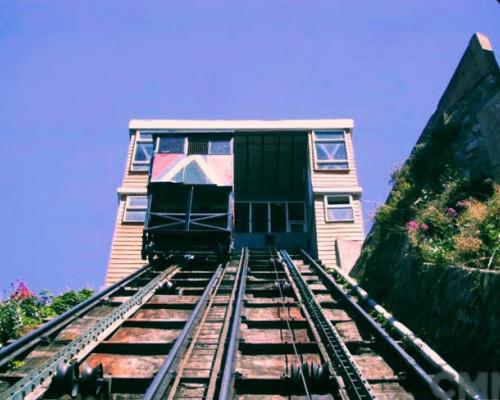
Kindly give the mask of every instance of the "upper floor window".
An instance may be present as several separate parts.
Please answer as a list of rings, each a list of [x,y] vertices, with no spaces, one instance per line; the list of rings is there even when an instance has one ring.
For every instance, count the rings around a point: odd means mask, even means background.
[[[158,151],[160,153],[172,153],[192,155],[231,155],[231,138],[226,136],[214,135],[194,134],[187,137],[163,136],[159,138]]]
[[[326,195],[325,198],[325,213],[327,222],[354,222],[354,216],[352,204],[352,197],[349,195]]]
[[[345,139],[345,132],[341,130],[335,131],[314,131],[314,142],[316,165],[316,169],[323,170],[345,170],[349,168],[348,163],[348,158]]]
[[[148,201],[147,196],[127,196],[125,206],[124,216],[123,221],[126,222],[141,222],[141,223],[145,221],[147,206]]]
[[[158,152],[163,153],[184,154],[185,150],[185,143],[186,139],[183,137],[170,137],[161,137],[159,140]]]
[[[136,140],[134,149],[133,158],[131,169],[133,171],[148,171],[150,162],[152,156],[154,147],[153,143],[152,134],[138,132],[136,135]]]

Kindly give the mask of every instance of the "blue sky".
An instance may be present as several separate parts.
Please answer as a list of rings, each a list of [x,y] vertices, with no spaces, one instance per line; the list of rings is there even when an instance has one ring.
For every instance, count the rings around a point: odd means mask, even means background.
[[[383,202],[389,190],[388,178],[392,165],[404,161],[438,102],[473,32],[480,31],[489,36],[494,46],[500,46],[500,7],[496,0],[488,0],[278,1],[137,1],[1,0],[0,7],[0,116],[4,166],[0,169],[2,222],[1,237],[0,290],[8,290],[10,283],[20,277],[36,291],[46,287],[57,292],[68,287],[99,286],[103,283],[116,214],[117,199],[115,191],[123,176],[130,118],[269,118],[353,118],[355,122],[354,142],[361,183],[364,188],[365,214],[375,202]]]

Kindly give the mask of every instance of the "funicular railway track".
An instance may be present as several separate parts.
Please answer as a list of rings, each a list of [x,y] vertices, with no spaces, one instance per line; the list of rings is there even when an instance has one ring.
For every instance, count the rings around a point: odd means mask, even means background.
[[[244,249],[224,265],[209,257],[171,257],[141,270],[75,309],[0,351],[0,399],[46,398],[181,399],[413,399],[448,398],[443,390],[433,383],[432,376],[438,371],[402,348],[400,343],[385,331],[303,250],[290,254],[285,251]]]

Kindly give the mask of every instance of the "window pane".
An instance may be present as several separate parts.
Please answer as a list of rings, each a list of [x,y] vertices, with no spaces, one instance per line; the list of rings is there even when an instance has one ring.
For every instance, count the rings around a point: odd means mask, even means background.
[[[143,222],[145,221],[146,211],[127,211],[125,215],[125,221],[130,222]]]
[[[327,211],[328,221],[351,221],[354,219],[353,216],[353,212],[352,207],[346,207],[344,208],[328,208]]]
[[[335,143],[329,142],[325,143],[319,142],[315,142],[316,149],[317,159],[321,161],[333,161],[340,160],[338,161],[347,160],[347,156],[345,143],[341,142]]]
[[[288,203],[288,217],[290,221],[302,221],[305,219],[304,212],[304,204],[302,203]]]
[[[319,131],[321,132],[316,131],[315,134],[316,138],[322,140],[333,140],[344,139],[344,131]]]
[[[153,149],[153,144],[151,143],[142,143],[138,142],[137,144],[136,142],[136,151],[134,161],[137,162],[146,162],[150,161],[152,155]]]
[[[181,137],[161,137],[159,144],[159,153],[167,153],[184,154],[184,145],[185,139]]]
[[[290,231],[294,233],[297,233],[304,232],[304,224],[300,223],[290,223]]]
[[[324,170],[344,170],[348,169],[348,163],[346,162],[341,163],[335,162],[337,163],[323,163],[317,164],[317,169]]]
[[[285,203],[270,203],[271,213],[271,232],[286,232],[286,209]]]
[[[210,146],[209,153],[215,155],[226,155],[230,154],[230,141],[228,140],[210,140]]]
[[[327,204],[330,205],[349,204],[350,204],[350,200],[349,196],[327,196]]]
[[[267,203],[252,203],[252,233],[268,233],[268,207]]]
[[[235,203],[235,232],[248,233],[249,231],[249,203]]]
[[[147,206],[147,197],[145,196],[130,196],[128,199],[128,207],[133,207],[146,208]]]

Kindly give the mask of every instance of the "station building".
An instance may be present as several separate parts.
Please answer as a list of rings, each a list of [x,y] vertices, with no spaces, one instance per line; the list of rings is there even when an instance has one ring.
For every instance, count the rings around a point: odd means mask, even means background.
[[[183,180],[188,177],[213,183],[230,179],[233,189],[233,208],[234,212],[233,235],[235,247],[264,248],[271,244],[279,248],[302,248],[319,258],[326,267],[337,266],[349,272],[358,256],[364,237],[361,201],[362,190],[358,182],[352,139],[354,122],[349,119],[323,119],[313,120],[130,120],[128,153],[122,185],[117,189],[119,203],[106,280],[107,285],[116,282],[144,265],[141,255],[143,228],[148,204],[147,189],[151,159],[154,153],[177,154],[161,170],[152,172],[169,181]],[[226,155],[230,163],[209,165],[203,155]]]

